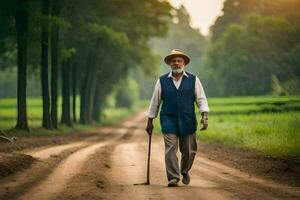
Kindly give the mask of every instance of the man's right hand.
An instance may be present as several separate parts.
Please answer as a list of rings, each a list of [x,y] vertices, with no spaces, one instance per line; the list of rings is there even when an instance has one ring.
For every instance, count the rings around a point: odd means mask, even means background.
[[[149,136],[150,134],[151,136],[154,127],[153,124],[153,119],[152,118],[148,118],[147,127],[146,125],[146,130]]]
[[[207,112],[203,112],[201,113],[202,117],[200,124],[202,125],[202,126],[200,130],[201,131],[206,130],[208,126],[207,120],[208,120],[207,116]]]

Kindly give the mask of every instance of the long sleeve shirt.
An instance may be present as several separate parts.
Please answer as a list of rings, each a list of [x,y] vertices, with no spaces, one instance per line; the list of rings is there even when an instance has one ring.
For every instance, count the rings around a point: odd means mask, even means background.
[[[158,114],[159,109],[161,102],[161,86],[159,78],[158,78],[156,82],[153,94],[151,100],[149,108],[146,114],[147,118],[156,118]],[[209,112],[209,109],[205,93],[200,80],[196,75],[195,88],[195,100],[199,109],[200,112]],[[184,70],[183,72],[183,76],[182,76],[181,76],[179,80],[176,80],[176,78],[172,76],[172,70],[168,75],[168,77],[172,77],[173,82],[176,88],[178,89],[181,83],[182,79],[182,77],[184,76],[188,77],[188,76]]]

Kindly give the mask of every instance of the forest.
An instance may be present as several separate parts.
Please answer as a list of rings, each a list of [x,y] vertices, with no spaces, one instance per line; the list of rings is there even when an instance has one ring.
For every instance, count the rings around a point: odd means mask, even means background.
[[[73,123],[88,124],[95,122],[101,122],[107,107],[133,108],[150,99],[156,78],[160,74],[168,71],[161,58],[174,48],[183,49],[193,58],[187,69],[199,76],[209,97],[272,95],[279,96],[298,95],[300,86],[300,25],[300,0],[228,0],[224,2],[222,13],[216,20],[207,36],[202,35],[199,30],[190,26],[190,17],[185,7],[174,8],[166,1],[147,1],[139,2],[135,0],[124,1],[116,0],[110,2],[103,0],[89,0],[88,3],[76,0],[69,1],[47,0],[7,0],[1,1],[0,20],[0,81],[1,113],[2,125],[7,118],[12,125],[12,118],[16,119],[16,128],[28,130],[28,105],[32,110],[31,103],[41,108],[29,117],[38,118],[45,129],[57,128],[59,120],[64,124],[71,127]]]

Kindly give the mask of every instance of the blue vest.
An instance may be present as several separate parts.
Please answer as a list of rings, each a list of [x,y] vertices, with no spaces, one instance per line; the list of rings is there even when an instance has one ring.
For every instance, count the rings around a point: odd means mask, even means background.
[[[197,126],[197,122],[194,105],[195,97],[194,90],[195,92],[195,76],[187,72],[185,73],[189,76],[187,77],[183,75],[181,83],[179,89],[176,88],[173,82],[172,77],[168,77],[168,73],[159,77],[162,91],[161,93],[162,105],[160,113],[160,118],[161,130],[163,134],[170,133],[176,134],[179,136],[184,136],[190,134],[195,133]]]

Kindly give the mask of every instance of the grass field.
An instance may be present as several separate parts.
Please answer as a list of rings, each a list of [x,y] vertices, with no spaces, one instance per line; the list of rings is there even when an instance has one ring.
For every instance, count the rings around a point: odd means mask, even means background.
[[[198,139],[207,143],[218,144],[238,148],[245,148],[255,150],[269,155],[290,156],[300,156],[300,96],[275,97],[269,96],[263,96],[259,97],[241,97],[219,98],[208,98],[210,110],[208,123],[209,122],[208,130],[204,131],[197,131]],[[60,125],[59,130],[54,131],[50,131],[40,128],[41,124],[42,106],[40,98],[28,98],[27,104],[28,106],[28,114],[29,124],[32,129],[30,134],[43,135],[52,135],[66,133],[76,130],[80,131],[101,125],[109,125],[117,123],[137,110],[141,108],[149,105],[149,102],[142,102],[136,108],[131,110],[124,108],[108,108],[104,111],[102,124],[93,124],[86,126],[77,124],[73,127],[69,127]],[[0,130],[5,130],[15,126],[17,113],[16,106],[16,99],[0,99]],[[154,120],[155,126],[155,132],[160,133],[159,118]],[[79,101],[78,99],[77,112],[79,118]],[[12,134],[25,134],[24,132],[14,133]],[[198,119],[200,119],[200,112],[197,114]],[[58,104],[60,106],[60,98]]]
[[[209,122],[208,130],[204,131],[197,131],[198,139],[206,143],[218,144],[238,148],[245,148],[255,150],[269,155],[286,156],[300,156],[300,96],[275,97],[269,96],[262,96],[258,97],[241,97],[219,98],[208,98],[210,110],[208,124]],[[155,128],[156,132],[160,132],[159,120],[155,120]],[[198,119],[200,119],[200,115],[198,112]]]
[[[75,124],[71,127],[60,125],[58,130],[46,130],[41,128],[42,110],[42,103],[41,98],[37,97],[31,97],[27,99],[27,104],[28,122],[31,130],[30,135],[51,135],[62,134],[70,132],[78,131],[100,126],[103,125],[112,125],[117,123],[121,120],[131,115],[145,105],[145,103],[141,103],[132,109],[122,108],[115,108],[111,107],[104,110],[101,123],[95,123],[88,125]],[[6,130],[10,129],[15,126],[16,122],[17,112],[17,100],[13,98],[7,98],[3,99],[0,99],[0,130]],[[8,131],[8,134],[16,135],[29,134],[22,131],[14,131],[12,132]],[[58,102],[58,119],[60,122],[61,108],[61,100],[59,97]],[[77,101],[76,110],[77,120],[79,120],[79,97]]]

